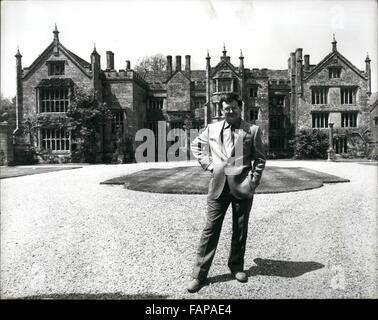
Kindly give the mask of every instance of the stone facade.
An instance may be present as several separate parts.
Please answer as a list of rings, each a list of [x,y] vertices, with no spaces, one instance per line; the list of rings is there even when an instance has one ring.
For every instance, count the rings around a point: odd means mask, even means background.
[[[293,85],[292,96],[292,109],[294,113],[293,123],[296,130],[307,129],[328,130],[328,123],[334,123],[334,148],[337,154],[349,154],[353,156],[366,156],[369,143],[370,121],[370,112],[368,104],[368,100],[371,93],[370,82],[370,59],[366,57],[366,71],[359,70],[337,50],[337,43],[335,39],[332,43],[332,51],[321,61],[316,65],[309,65],[310,55],[305,55],[305,64],[302,58],[302,49],[297,49],[290,57],[289,62]]]
[[[207,124],[221,119],[219,100],[226,92],[237,92],[244,101],[242,115],[244,119],[261,127],[265,143],[271,155],[278,157],[289,156],[289,141],[299,129],[314,129],[327,130],[328,122],[333,122],[337,141],[339,136],[344,144],[335,146],[338,153],[346,153],[352,149],[359,155],[366,151],[367,135],[371,127],[369,99],[371,93],[370,80],[370,59],[366,58],[366,70],[360,71],[337,50],[336,41],[332,41],[332,50],[322,61],[315,65],[311,65],[309,55],[302,56],[301,47],[289,55],[288,69],[281,70],[257,69],[245,69],[242,51],[237,65],[232,64],[225,47],[218,62],[212,66],[211,57],[207,53],[205,70],[191,70],[190,54],[185,56],[185,69],[181,64],[181,56],[176,56],[174,69],[171,56],[167,56],[167,69],[159,72],[149,72],[143,77],[130,68],[130,61],[126,61],[126,68],[118,71],[114,68],[114,52],[106,51],[106,69],[102,69],[99,55],[94,48],[90,57],[91,63],[87,62],[68,50],[59,42],[58,29],[54,29],[54,40],[29,68],[22,69],[21,53],[16,54],[17,76],[17,128],[25,119],[43,113],[53,117],[57,114],[64,117],[62,110],[44,110],[43,101],[46,90],[54,90],[65,85],[72,95],[72,88],[76,86],[87,91],[93,90],[98,100],[107,104],[114,113],[114,119],[106,123],[98,139],[97,160],[111,159],[116,151],[119,161],[133,161],[136,147],[135,134],[140,128],[150,128],[157,134],[158,121],[166,121],[166,128],[204,128]],[[40,132],[32,142],[26,139],[15,129],[16,151],[23,146],[32,143],[36,146],[49,146],[55,154],[70,154],[71,150],[62,141],[47,145],[46,139],[57,140]],[[323,123],[319,124],[318,117],[323,117]],[[71,140],[70,147],[75,143]]]

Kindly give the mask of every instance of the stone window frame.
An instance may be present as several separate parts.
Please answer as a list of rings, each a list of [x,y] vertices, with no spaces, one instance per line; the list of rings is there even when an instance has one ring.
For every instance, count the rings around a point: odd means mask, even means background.
[[[63,87],[41,87],[36,89],[37,97],[37,112],[38,114],[42,113],[49,114],[53,113],[64,114],[67,112],[70,103],[71,97],[71,88],[67,86]],[[56,91],[63,91],[63,98],[61,94],[56,98]],[[46,95],[46,90],[50,94]],[[57,105],[60,107],[57,109]],[[54,92],[54,94],[50,93]],[[52,111],[50,110],[55,109]],[[53,106],[53,108],[50,107]],[[63,110],[62,108],[63,105]]]
[[[163,110],[164,100],[164,98],[151,98],[153,99],[149,99],[147,106],[147,110]]]
[[[348,148],[347,141],[347,137],[345,136],[335,136],[333,140],[333,149],[335,150],[336,154],[347,153]]]
[[[252,86],[250,87],[249,88],[249,97],[252,98],[257,98],[258,96],[258,86]]]
[[[355,105],[356,103],[357,91],[357,87],[353,86],[341,86],[340,89],[340,104],[343,105]]]
[[[235,90],[237,87],[236,81],[237,79],[230,77],[223,77],[221,78],[215,78],[213,81],[213,93],[230,93],[235,92]],[[219,81],[224,82],[229,82],[230,86],[229,85],[229,90],[223,90],[224,88],[220,88],[220,84]],[[223,89],[221,90],[219,89]]]
[[[58,76],[65,75],[65,67],[66,61],[64,60],[57,60],[53,61],[47,61],[46,63],[48,70],[48,76]]]
[[[329,120],[329,112],[325,112],[325,111],[320,112],[316,111],[318,112],[313,112],[311,113],[312,117],[312,128],[317,129],[323,129],[328,128]]]
[[[124,131],[124,110],[116,109],[118,110],[111,110],[112,115],[111,124],[111,132],[112,134],[116,134],[117,133],[119,128],[121,128],[121,132],[123,135]]]
[[[357,126],[358,116],[358,112],[356,111],[342,111],[340,117],[341,115],[341,127],[344,128],[356,128]]]
[[[38,136],[39,146],[44,149],[53,151],[55,153],[71,152],[72,141],[70,132],[66,129],[61,128],[43,127],[38,130]],[[60,148],[63,144],[65,148]],[[56,135],[59,131],[59,136]],[[57,148],[58,146],[59,144],[59,148]]]
[[[329,80],[330,79],[337,79],[341,78],[341,74],[342,68],[341,66],[330,66],[328,69]]]
[[[321,105],[328,104],[328,99],[329,87],[319,86],[313,86],[315,87],[311,87],[311,104],[316,105]]]

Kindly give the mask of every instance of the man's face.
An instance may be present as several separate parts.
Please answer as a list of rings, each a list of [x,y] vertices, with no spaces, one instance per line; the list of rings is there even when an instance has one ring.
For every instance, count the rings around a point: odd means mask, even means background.
[[[239,106],[238,105],[237,101],[233,100],[229,103],[228,103],[224,101],[222,103],[222,114],[226,121],[230,123],[231,124],[235,123],[240,120],[241,114],[241,110]]]

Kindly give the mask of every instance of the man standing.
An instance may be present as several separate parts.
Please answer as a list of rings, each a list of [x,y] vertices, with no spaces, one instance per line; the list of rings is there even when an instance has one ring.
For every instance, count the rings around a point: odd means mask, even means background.
[[[193,154],[198,160],[204,170],[211,172],[207,202],[207,221],[202,233],[197,253],[196,263],[192,275],[193,279],[187,286],[188,292],[197,292],[205,283],[217,246],[224,217],[228,207],[232,203],[232,240],[228,266],[235,279],[241,282],[247,282],[248,278],[244,270],[244,258],[247,236],[249,215],[252,205],[254,192],[260,181],[265,166],[266,156],[261,136],[261,131],[258,126],[252,125],[241,119],[241,113],[242,101],[237,94],[229,93],[219,101],[224,120],[216,123],[209,124],[203,132],[192,142],[191,147]]]

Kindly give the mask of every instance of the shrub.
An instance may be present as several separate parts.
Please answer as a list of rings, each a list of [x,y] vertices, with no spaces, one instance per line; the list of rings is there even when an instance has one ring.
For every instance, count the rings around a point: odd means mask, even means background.
[[[293,151],[295,159],[327,159],[327,151],[329,147],[329,137],[327,133],[315,129],[311,131],[302,130],[296,135],[294,139],[290,140],[289,143]]]
[[[6,165],[6,158],[5,153],[1,148],[0,151],[0,165],[2,166]]]

